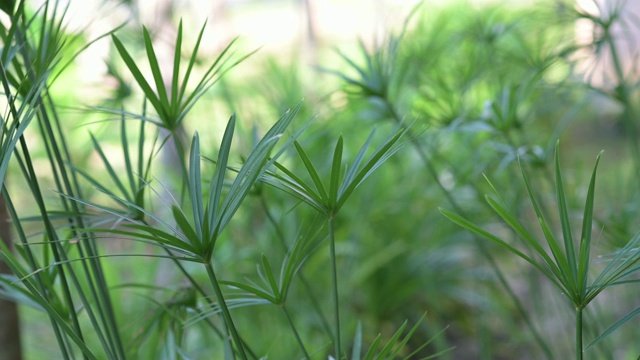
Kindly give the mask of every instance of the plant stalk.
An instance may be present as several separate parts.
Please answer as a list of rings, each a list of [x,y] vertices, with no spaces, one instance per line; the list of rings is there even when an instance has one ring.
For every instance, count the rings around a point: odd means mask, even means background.
[[[638,139],[637,128],[635,122],[635,110],[632,103],[630,86],[625,75],[615,41],[608,29],[605,35],[605,40],[610,49],[611,58],[614,68],[617,82],[617,86],[615,92],[612,97],[618,100],[623,107],[623,113],[621,117],[623,124],[628,135],[630,147],[635,164],[635,171],[636,175],[640,175],[640,147],[638,143]]]
[[[225,323],[225,328],[228,336],[230,334],[233,341],[236,345],[237,350],[240,356],[244,360],[248,360],[244,349],[243,344],[234,324],[227,306],[217,279],[214,272],[210,259],[203,263],[215,292],[217,300],[221,309],[223,318]]]
[[[335,245],[334,217],[330,214],[328,218],[328,227],[330,239],[330,254],[332,269],[332,279],[333,295],[335,322],[335,351],[336,359],[340,359],[341,355],[340,326],[339,303],[338,285],[337,268]]]
[[[331,327],[316,298],[314,295],[310,284],[303,272],[302,268],[298,271],[298,276],[309,298],[311,305],[317,314],[326,333],[331,337],[331,341],[334,341]],[[289,249],[285,240],[285,236],[281,228],[273,215],[269,209],[268,205],[264,196],[261,193],[260,198],[261,205],[269,221],[274,228],[277,234],[277,236],[284,251],[288,253]]]
[[[540,347],[549,360],[554,358],[551,350],[535,327],[531,319],[526,312],[522,303],[515,293],[497,264],[494,258],[481,240],[476,236],[473,237],[475,243],[483,257],[489,262],[489,265],[498,278],[499,282],[507,292],[523,319]],[[437,172],[430,159],[418,138],[412,134],[411,129],[407,131],[411,142],[425,166],[429,174],[455,211],[464,216],[465,212],[451,194],[444,186],[438,177]],[[381,98],[390,113],[391,120],[398,124],[402,124],[402,118],[394,106],[388,98]]]
[[[285,315],[291,328],[300,347],[304,353],[306,359],[310,360],[310,357],[307,351],[293,322],[289,313],[286,308],[284,304],[282,304],[281,308],[282,308]]]
[[[583,310],[580,306],[580,308],[576,308],[576,360],[583,360],[583,327],[582,323],[583,317]]]

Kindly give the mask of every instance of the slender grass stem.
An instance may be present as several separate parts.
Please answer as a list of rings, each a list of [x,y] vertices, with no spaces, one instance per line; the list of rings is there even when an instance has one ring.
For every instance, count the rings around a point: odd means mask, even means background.
[[[325,332],[331,337],[331,341],[335,341],[331,327],[327,319],[318,302],[317,298],[314,294],[311,286],[308,280],[302,271],[302,267],[298,273],[298,277],[303,285],[306,293],[311,301],[311,305],[318,316],[319,317]],[[267,218],[274,228],[282,246],[284,251],[290,251],[286,243],[284,233],[273,215],[269,209],[268,205],[264,196],[260,193],[260,202]]]
[[[628,137],[635,165],[635,171],[636,175],[640,175],[640,148],[635,118],[633,103],[631,97],[631,91],[625,75],[615,41],[608,29],[603,39],[609,47],[612,62],[614,67],[617,82],[616,93],[612,96],[619,101],[623,107],[623,113],[621,118],[624,126],[626,127]]]
[[[48,216],[44,198],[41,192],[40,187],[27,145],[23,135],[20,139],[21,149],[24,155],[24,164],[16,152],[15,156],[25,174],[25,178],[29,178],[29,184],[35,201],[44,221],[45,232],[48,238],[52,254],[56,262],[63,263],[62,255],[58,247],[57,236],[55,229]],[[68,309],[75,309],[74,302],[71,294],[71,290],[67,278],[67,273],[63,267],[59,267],[59,271],[60,282],[65,303]],[[75,311],[71,311],[70,316],[73,327],[81,341],[85,340],[77,317]],[[70,267],[67,268],[72,271]]]
[[[476,236],[473,237],[474,241],[483,257],[488,261],[491,268],[497,276],[500,283],[507,292],[530,331],[548,359],[555,359],[549,347],[535,327],[531,319],[526,312],[522,303],[513,290],[503,273],[498,266],[494,258],[481,240]],[[444,186],[440,180],[437,172],[430,159],[418,138],[412,134],[411,129],[406,131],[411,142],[425,166],[429,174],[455,211],[464,216],[465,212],[451,194]],[[381,98],[388,110],[393,121],[398,124],[402,124],[402,119],[395,107],[387,98]]]
[[[27,237],[25,233],[7,189],[6,182],[2,186],[2,193],[6,202],[7,208],[11,217],[14,221],[14,227],[20,241],[20,245],[24,248],[24,256],[31,269],[34,270],[38,269],[35,258],[27,241]],[[59,326],[51,315],[48,314],[53,331],[60,348],[62,357],[67,360],[69,357],[62,332]],[[51,295],[42,279],[42,275],[38,273],[34,276],[37,289],[42,293],[44,298],[48,299]]]
[[[583,360],[583,327],[582,323],[583,317],[583,309],[580,307],[576,309],[576,360]]]
[[[173,142],[177,157],[183,174],[183,178],[186,179],[188,178],[189,172],[187,167],[185,146],[182,139],[181,133],[184,131],[180,125],[175,129],[170,132],[171,139]],[[188,183],[184,181],[182,183],[180,197],[181,204],[187,195]]]
[[[341,355],[340,326],[339,303],[337,268],[335,244],[334,218],[332,214],[328,218],[328,227],[330,238],[330,254],[332,270],[332,280],[335,323],[335,351],[336,359],[340,359]]]
[[[77,229],[85,227],[81,216],[71,216],[67,219],[75,237],[83,239],[78,247],[79,254],[81,259],[85,258],[83,247],[87,247],[91,267],[90,272],[86,261],[82,260],[82,264],[91,293],[98,308],[98,316],[102,322],[108,338],[104,337],[93,311],[87,305],[88,299],[81,290],[79,294],[98,336],[103,344],[105,351],[113,357],[116,353],[120,359],[125,357],[104,275],[97,256],[95,245],[85,234],[81,234]],[[70,156],[57,114],[55,105],[46,91],[36,95],[36,103],[41,110],[38,114],[41,134],[54,177],[57,189],[70,195],[80,195],[80,188],[72,171],[73,183],[69,178],[66,166]],[[46,32],[54,34],[53,39],[57,36],[59,29],[55,29],[55,22],[49,21],[50,27],[42,26],[41,31],[41,42],[35,51],[39,51],[48,47],[44,40],[50,38]],[[37,62],[39,54],[34,54],[28,50],[30,46],[22,46],[20,52],[26,64]],[[22,144],[23,150],[27,167],[32,175],[27,177],[34,181],[33,188],[38,188],[36,177],[31,165],[31,157]],[[61,268],[61,274],[63,293],[68,300],[71,309],[75,308],[72,303],[66,278]],[[52,245],[52,250],[56,259],[63,258],[67,260],[66,250],[58,245]],[[38,76],[38,68],[30,68],[26,74],[33,83]],[[76,288],[80,288],[77,277],[72,268],[68,267],[69,275]],[[71,317],[81,340],[82,335],[75,312],[71,311]],[[19,30],[16,34],[19,44],[28,44],[27,37]],[[54,241],[57,236],[54,229],[47,230],[50,241]],[[61,196],[62,207],[69,212],[69,203]],[[80,213],[76,203],[72,201],[71,206],[75,215]],[[43,19],[48,19],[49,3],[44,10]],[[44,212],[45,228],[52,226]],[[24,23],[24,8],[20,7],[19,14]],[[33,192],[34,196],[42,197],[39,190]],[[53,6],[53,16],[55,16],[57,4]],[[57,128],[57,137],[53,127]],[[44,209],[44,203],[40,206]]]
[[[91,295],[95,301],[97,310],[95,315],[91,307],[87,306],[89,299],[84,292],[79,292],[80,297],[86,308],[87,312],[106,351],[113,357],[117,353],[120,358],[125,357],[117,326],[108,288],[98,256],[97,248],[90,237],[77,229],[85,228],[84,222],[81,216],[72,216],[66,219],[75,238],[82,239],[77,248],[79,259],[90,259],[81,261],[88,285],[87,293]],[[72,182],[64,165],[70,158],[62,132],[58,131],[59,139],[56,139],[53,124],[60,130],[59,124],[53,102],[49,101],[48,111],[42,111],[38,117],[42,136],[51,166],[58,191],[82,197],[76,179]],[[76,202],[68,202],[64,197],[60,197],[62,206],[65,210],[74,214],[82,213]],[[70,275],[76,287],[79,287],[77,275],[70,269]],[[42,108],[46,108],[44,99],[40,98],[38,102]],[[67,261],[67,252],[61,249],[60,254]],[[102,322],[104,331],[99,330],[98,318]]]
[[[207,260],[204,264],[208,275],[215,292],[217,300],[221,309],[225,324],[226,324],[225,328],[228,334],[230,333],[232,339],[236,346],[238,352],[240,356],[243,360],[248,360],[244,349],[243,343],[238,333],[231,317],[230,312],[227,306],[217,279],[214,272],[213,267],[210,260]]]
[[[309,353],[306,349],[292,320],[291,317],[284,304],[282,304],[281,308],[282,308],[285,315],[291,328],[300,347],[304,353],[306,359],[310,359]]]
[[[191,285],[203,296],[208,299],[207,293],[204,290],[195,280],[188,272],[180,262],[179,260],[174,257],[170,250],[164,248],[165,252],[170,255],[171,259],[174,263],[188,280]],[[207,325],[222,339],[225,336],[221,330],[214,324],[210,321],[206,321]],[[243,347],[249,354],[253,359],[257,359],[257,357],[246,342],[241,339],[243,342]],[[209,304],[213,304],[212,300]]]

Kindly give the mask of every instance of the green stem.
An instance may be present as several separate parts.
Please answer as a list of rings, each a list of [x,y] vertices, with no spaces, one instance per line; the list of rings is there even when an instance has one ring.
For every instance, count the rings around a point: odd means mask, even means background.
[[[180,262],[169,249],[163,248],[168,255],[174,263],[188,280],[191,285],[206,299],[209,300],[209,304],[213,306],[214,303],[212,299],[210,299],[205,291],[196,281],[189,273]],[[224,334],[217,326],[207,319],[206,324],[222,339],[224,339]],[[258,358],[246,342],[243,339],[244,348],[254,360]],[[146,225],[151,226],[150,224],[143,220],[142,222]],[[196,310],[200,315],[201,311]]]
[[[513,290],[511,286],[507,281],[503,273],[498,266],[494,258],[482,240],[475,235],[473,239],[481,254],[489,263],[489,265],[498,278],[499,282],[506,291],[513,302],[522,318],[548,359],[553,359],[554,357],[551,350],[535,327],[531,319],[526,312],[522,303]],[[418,138],[409,129],[407,133],[410,140],[433,180],[452,207],[459,214],[466,217],[465,212],[453,197],[450,191],[447,190],[439,179],[437,171]],[[402,118],[393,105],[387,98],[381,98],[387,107],[393,121],[397,124],[402,124]],[[475,184],[471,183],[469,184],[477,190]],[[486,206],[489,205],[485,202],[480,202]],[[481,194],[480,190],[475,192]]]
[[[214,272],[210,259],[203,263],[215,292],[218,303],[221,309],[225,324],[225,328],[228,334],[230,333],[231,337],[237,348],[238,353],[243,360],[248,360],[244,350],[243,344],[234,324],[227,306],[217,279]]]
[[[583,360],[583,327],[582,323],[583,317],[583,308],[576,308],[576,360]]]
[[[615,39],[610,32],[611,27],[607,27],[604,37],[605,42],[609,47],[611,58],[613,64],[617,82],[617,86],[611,97],[619,102],[623,107],[623,113],[621,117],[624,126],[629,139],[632,153],[632,157],[635,161],[635,169],[636,175],[640,175],[640,148],[638,141],[637,128],[635,122],[635,110],[632,105],[631,90],[623,70],[622,63],[617,50]]]
[[[331,327],[318,302],[317,298],[314,294],[310,284],[303,272],[302,267],[298,272],[298,276],[309,298],[312,307],[320,319],[325,332],[329,335],[332,341],[334,341]],[[274,228],[276,232],[284,251],[287,252],[290,250],[286,243],[285,237],[284,233],[270,210],[263,194],[260,194],[260,201],[263,209],[268,219]]]
[[[310,359],[310,357],[303,343],[295,326],[291,318],[289,313],[286,309],[285,305],[283,303],[281,307],[282,308],[285,315],[294,334],[299,345],[304,353],[306,359]]]
[[[335,351],[336,359],[340,359],[341,355],[340,326],[339,304],[338,283],[337,270],[335,246],[334,220],[333,215],[329,215],[328,220],[328,227],[330,238],[330,254],[332,269],[332,279],[333,295],[335,322]]]

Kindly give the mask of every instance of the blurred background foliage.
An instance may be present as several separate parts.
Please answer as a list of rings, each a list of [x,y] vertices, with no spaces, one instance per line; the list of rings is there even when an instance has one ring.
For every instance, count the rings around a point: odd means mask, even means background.
[[[602,257],[624,245],[638,231],[639,175],[636,48],[638,31],[629,10],[616,12],[618,2],[506,1],[345,2],[333,10],[321,1],[217,1],[205,11],[198,2],[176,1],[151,5],[141,1],[103,2],[71,38],[86,40],[127,20],[116,33],[142,67],[146,66],[140,24],[146,25],[158,49],[161,66],[170,61],[179,18],[185,23],[184,43],[194,42],[206,13],[211,14],[195,70],[200,76],[228,39],[241,35],[231,55],[236,61],[266,42],[265,46],[225,74],[195,105],[180,130],[185,140],[198,130],[203,154],[214,159],[229,115],[235,112],[238,122],[231,167],[240,164],[275,118],[305,99],[292,128],[308,127],[298,141],[323,175],[331,172],[331,153],[340,134],[345,137],[344,157],[352,159],[375,127],[379,140],[402,124],[410,126],[403,147],[360,187],[336,217],[336,244],[345,341],[350,345],[361,323],[364,343],[370,344],[379,332],[388,339],[406,319],[413,325],[425,312],[427,316],[409,342],[405,355],[447,328],[418,355],[423,357],[454,347],[440,359],[565,359],[572,355],[572,313],[560,294],[540,275],[502,249],[475,237],[444,218],[437,208],[451,209],[507,239],[516,239],[488,208],[483,195],[492,191],[483,176],[487,175],[517,218],[536,226],[519,168],[525,167],[550,217],[554,220],[553,153],[559,139],[565,184],[572,220],[579,222],[595,155],[604,148],[596,195],[597,238],[593,252]],[[167,266],[170,261],[152,257],[114,258],[104,261],[105,275],[112,288],[116,313],[128,345],[138,349],[137,358],[172,358],[165,344],[180,337],[191,358],[217,358],[222,352],[203,323],[190,324],[189,290],[181,273]],[[94,134],[118,173],[125,171],[119,132],[115,130],[119,115],[101,110],[117,106],[138,114],[143,96],[107,37],[70,64],[52,86],[51,93],[61,108],[74,165],[99,178],[108,178],[88,133]],[[259,182],[219,240],[215,258],[222,280],[258,279],[256,268],[264,254],[272,264],[280,264],[296,239],[306,236],[316,242],[326,241],[315,212],[279,190]],[[324,247],[315,247],[300,272],[302,281],[294,281],[286,302],[306,346],[323,359],[332,347],[321,315],[330,318],[330,263]],[[236,325],[255,353],[275,360],[303,357],[279,309],[262,304],[234,309]],[[633,286],[613,288],[589,310],[586,339],[592,339],[640,302],[639,292]],[[637,318],[586,352],[588,359],[635,359],[640,352]],[[50,358],[57,344],[35,311],[21,305],[23,346],[25,359]],[[180,166],[165,147],[152,166],[153,179],[170,185]],[[149,246],[120,239],[103,239],[109,254],[157,253]],[[34,215],[32,201],[13,185],[14,201],[25,218]],[[25,132],[34,159],[46,159],[45,147],[36,140],[33,128]],[[305,168],[291,150],[278,160],[298,174]],[[103,203],[110,200],[85,181],[82,186],[89,202]],[[349,21],[369,23],[366,31],[337,35]],[[83,8],[72,1],[66,18],[77,19]],[[21,181],[13,163],[5,181],[15,185]],[[44,182],[53,182],[46,165],[35,164]],[[206,280],[206,273],[185,264],[197,280]],[[267,33],[288,38],[272,42],[263,40]],[[138,135],[137,124],[128,134],[133,145]],[[30,235],[42,231],[34,220]],[[80,45],[66,48],[68,58]],[[141,333],[140,324],[155,331]]]

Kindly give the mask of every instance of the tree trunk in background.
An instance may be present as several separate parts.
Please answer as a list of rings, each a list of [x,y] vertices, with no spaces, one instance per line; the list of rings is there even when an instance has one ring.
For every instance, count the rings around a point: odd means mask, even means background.
[[[306,57],[307,63],[313,65],[318,65],[317,52],[317,47],[318,43],[317,38],[317,25],[316,14],[314,10],[314,4],[313,0],[301,0],[301,4],[303,11],[303,16],[306,21],[306,40],[304,43],[304,49]]]
[[[18,360],[22,359],[18,311],[16,303],[0,299],[0,360]],[[0,239],[11,249],[11,242],[9,222],[9,216],[4,199],[0,193]],[[5,274],[11,273],[8,267],[4,262],[0,261],[0,273]]]

